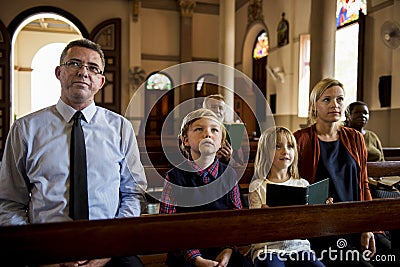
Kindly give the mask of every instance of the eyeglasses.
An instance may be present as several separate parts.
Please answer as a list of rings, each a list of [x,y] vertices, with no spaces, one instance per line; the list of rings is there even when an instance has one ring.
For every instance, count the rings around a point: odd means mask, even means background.
[[[216,104],[212,104],[211,103],[210,108],[213,112],[214,110],[217,111],[217,110],[220,111],[225,111],[225,106],[223,105]]]
[[[98,66],[94,65],[86,65],[82,64],[80,61],[72,60],[71,60],[64,63],[60,64],[60,66],[66,66],[68,69],[73,70],[80,70],[83,66],[84,68],[85,66],[89,73],[96,75],[99,74],[103,74],[103,72]]]

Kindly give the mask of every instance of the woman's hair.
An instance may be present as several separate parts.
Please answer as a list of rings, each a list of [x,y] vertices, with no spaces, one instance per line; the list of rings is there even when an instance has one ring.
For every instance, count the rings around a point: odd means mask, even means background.
[[[350,103],[347,107],[345,111],[345,115],[346,119],[345,122],[345,126],[348,126],[349,124],[349,120],[351,113],[352,115],[353,109],[357,106],[364,106],[368,108],[368,105],[364,102],[360,101],[357,101]]]
[[[316,122],[317,116],[316,104],[319,99],[326,90],[334,86],[338,86],[342,88],[344,92],[344,89],[343,84],[337,80],[332,78],[325,78],[317,83],[312,90],[310,94],[308,115],[310,123],[312,124]]]
[[[269,176],[270,170],[273,160],[270,156],[271,156],[271,150],[276,150],[276,143],[280,141],[282,137],[286,137],[289,145],[293,146],[294,152],[294,158],[292,164],[289,166],[288,171],[289,176],[295,179],[300,179],[298,168],[298,158],[297,143],[295,138],[292,132],[288,129],[284,127],[280,126],[275,126],[269,128],[262,133],[258,142],[258,146],[254,164],[254,175],[256,179],[261,179],[265,178]]]
[[[214,120],[216,122],[220,125],[222,134],[221,143],[222,145],[225,141],[226,137],[226,130],[222,123],[220,121],[217,115],[212,111],[208,109],[204,108],[200,108],[187,114],[182,121],[181,127],[179,135],[180,145],[181,150],[186,157],[190,156],[190,147],[186,147],[184,144],[184,138],[187,137],[188,130],[191,124],[192,124],[196,121],[202,118],[206,118]]]

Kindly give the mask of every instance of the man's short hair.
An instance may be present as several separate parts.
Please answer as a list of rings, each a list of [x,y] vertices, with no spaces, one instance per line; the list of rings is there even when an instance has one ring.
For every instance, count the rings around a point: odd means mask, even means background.
[[[204,108],[209,108],[206,106],[208,101],[210,100],[208,99],[214,99],[220,101],[225,101],[223,95],[219,94],[211,94],[213,95],[208,95],[208,96],[204,98],[202,106]]]
[[[60,64],[64,64],[64,60],[67,55],[69,49],[73,47],[82,47],[90,49],[96,51],[100,56],[102,64],[101,69],[102,67],[102,71],[104,71],[105,65],[105,57],[100,45],[88,39],[84,38],[80,39],[74,40],[67,44],[67,45],[62,52],[60,58]]]

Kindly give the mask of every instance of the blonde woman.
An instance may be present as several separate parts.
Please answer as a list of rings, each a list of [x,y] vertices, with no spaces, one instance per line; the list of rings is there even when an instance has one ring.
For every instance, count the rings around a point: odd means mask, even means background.
[[[344,102],[345,93],[343,84],[334,78],[325,78],[317,83],[310,94],[309,111],[309,118],[312,125],[306,128],[293,132],[298,144],[299,158],[299,169],[300,175],[311,183],[319,181],[325,178],[330,178],[329,193],[335,203],[340,202],[372,200],[368,184],[367,167],[367,151],[362,134],[354,129],[343,126],[342,118],[345,110]],[[370,250],[364,254],[370,256],[375,253],[375,242],[373,233],[368,232],[360,234],[348,235],[344,237],[334,237],[311,240],[314,250],[321,252],[329,247],[336,248],[338,239],[345,238],[348,245],[345,249],[354,250]],[[361,256],[359,261],[355,260],[351,262],[351,266],[372,266],[367,262],[363,261]],[[339,266],[349,264],[347,260],[333,262],[334,266]]]

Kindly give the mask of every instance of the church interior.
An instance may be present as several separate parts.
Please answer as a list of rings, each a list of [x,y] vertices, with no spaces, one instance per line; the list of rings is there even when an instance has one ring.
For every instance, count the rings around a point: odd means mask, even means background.
[[[95,97],[96,104],[123,115],[132,122],[141,152],[143,166],[158,163],[157,169],[147,168],[147,174],[162,173],[169,169],[168,154],[175,154],[175,149],[160,155],[160,147],[175,147],[180,124],[187,112],[200,107],[205,96],[212,94],[222,94],[228,107],[226,116],[233,122],[241,122],[246,126],[242,140],[246,143],[245,153],[249,162],[253,162],[259,134],[272,124],[286,127],[293,132],[308,125],[307,112],[310,90],[320,79],[333,76],[344,83],[347,104],[357,100],[367,103],[370,111],[370,117],[367,128],[375,132],[388,152],[387,160],[400,161],[400,141],[398,137],[400,109],[400,0],[364,0],[365,7],[346,11],[351,15],[343,14],[339,4],[350,1],[290,0],[79,0],[67,1],[38,0],[13,0],[2,4],[0,11],[0,152],[2,156],[8,129],[16,119],[57,102],[60,90],[54,75],[54,67],[58,65],[60,51],[69,41],[84,37],[99,43],[104,51],[106,59],[105,77],[107,82]],[[153,192],[150,197],[159,195],[163,184],[156,180],[150,188]],[[245,167],[240,170],[247,180],[241,182],[248,185],[253,170]],[[346,222],[340,219],[336,225],[339,232],[348,231]],[[394,227],[399,218],[391,222],[382,220],[386,227]],[[137,246],[137,251],[146,251],[151,242],[146,240],[143,249]],[[201,215],[195,223],[198,227],[201,220],[214,220]],[[352,214],[357,207],[346,207],[345,214]],[[327,214],[333,219],[340,211]],[[400,205],[392,202],[392,211]],[[77,229],[66,226],[66,232]],[[312,216],[312,212],[304,209],[305,214]],[[147,208],[154,209],[155,202]],[[150,230],[144,225],[141,230]],[[386,213],[382,218],[390,218]],[[181,226],[182,221],[174,221]],[[262,217],[266,220],[273,217]]]
[[[249,139],[258,135],[265,127],[256,112],[270,113],[276,125],[286,126],[293,131],[307,124],[307,114],[308,92],[317,81],[325,77],[342,77],[345,88],[348,93],[348,102],[361,100],[367,103],[371,112],[368,127],[379,135],[384,147],[396,147],[400,145],[396,134],[398,130],[396,120],[399,110],[399,78],[395,74],[400,64],[399,53],[395,41],[391,47],[382,35],[384,25],[391,27],[399,24],[399,0],[376,0],[366,1],[366,14],[360,12],[360,18],[343,26],[337,24],[337,3],[320,3],[316,1],[263,1],[245,0],[227,1],[209,0],[195,1],[153,0],[81,1],[79,5],[74,2],[62,2],[55,4],[51,1],[32,1],[28,4],[23,1],[16,0],[9,3],[0,12],[4,45],[3,97],[5,105],[3,138],[12,121],[44,105],[56,103],[58,92],[51,88],[43,94],[48,95],[48,104],[41,104],[43,95],[41,87],[34,89],[36,69],[35,62],[40,62],[40,49],[53,43],[64,43],[80,37],[95,38],[104,48],[108,59],[106,71],[107,83],[95,98],[97,103],[128,117],[132,122],[139,138],[148,135],[159,136],[165,119],[170,116],[174,126],[163,134],[176,136],[176,123],[180,118],[178,107],[188,99],[198,99],[213,93],[223,93],[234,117],[246,123],[246,128]],[[233,68],[236,72],[225,80],[217,74],[204,71],[186,81],[179,77],[168,77],[168,70],[187,62],[211,62]],[[360,28],[355,35],[356,43],[343,45],[352,47],[347,52],[338,46],[338,31],[358,23]],[[165,88],[146,89],[152,75],[158,73],[166,79],[168,84]],[[258,38],[263,35],[267,49],[265,56],[258,59],[254,58],[254,51]],[[260,91],[268,110],[259,107],[254,86]],[[356,54],[352,64],[342,63],[350,54]],[[287,26],[286,38],[279,40],[283,25]],[[97,12],[89,16],[86,11],[94,8]],[[350,78],[342,73],[350,71],[354,74]],[[348,65],[352,65],[352,71],[344,68]],[[198,105],[199,99],[191,107]],[[345,59],[337,58],[343,54]]]

